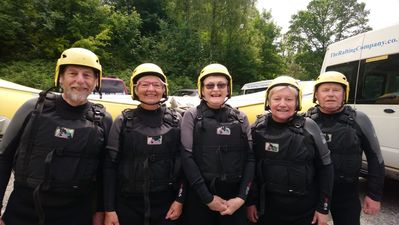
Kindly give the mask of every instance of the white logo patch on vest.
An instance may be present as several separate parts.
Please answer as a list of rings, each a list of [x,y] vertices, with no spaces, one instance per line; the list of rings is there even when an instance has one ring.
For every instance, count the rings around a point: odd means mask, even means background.
[[[147,144],[150,145],[161,145],[162,143],[162,136],[147,136]]]
[[[230,128],[229,128],[225,126],[220,126],[222,127],[218,127],[216,131],[217,135],[231,135],[231,131]]]
[[[74,135],[74,129],[67,128],[63,127],[57,127],[55,131],[55,137],[67,139],[72,139]]]
[[[265,151],[275,152],[279,152],[279,145],[278,143],[274,143],[266,142],[265,145]]]
[[[325,138],[327,142],[331,142],[332,140],[332,134],[326,133],[324,133],[324,138]]]

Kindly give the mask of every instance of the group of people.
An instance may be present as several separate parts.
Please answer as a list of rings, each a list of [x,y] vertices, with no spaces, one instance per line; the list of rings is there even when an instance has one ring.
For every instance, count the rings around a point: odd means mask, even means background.
[[[93,52],[82,48],[70,48],[63,52],[57,62],[54,83],[62,92],[60,96],[48,90],[23,104],[13,117],[0,144],[0,196],[2,201],[12,170],[15,178],[14,187],[4,212],[0,218],[0,225],[100,225],[136,224],[155,225],[178,224],[197,225],[241,225],[250,223],[278,225],[327,224],[329,211],[335,225],[360,225],[361,204],[359,199],[358,182],[362,153],[366,154],[368,165],[368,188],[363,203],[363,213],[376,214],[380,209],[384,177],[384,165],[378,141],[369,118],[363,113],[346,105],[349,97],[349,84],[344,75],[338,72],[327,72],[318,76],[314,90],[314,101],[317,105],[305,114],[300,114],[302,95],[297,80],[288,76],[281,76],[274,79],[266,92],[264,115],[259,116],[254,124],[250,125],[245,114],[225,103],[233,93],[232,77],[226,67],[220,64],[209,64],[199,74],[197,86],[201,104],[184,112],[183,116],[175,110],[165,106],[168,96],[168,80],[161,68],[153,63],[145,63],[135,67],[130,80],[131,97],[140,102],[137,108],[124,110],[114,121],[103,106],[89,102],[87,98],[92,91],[101,88],[102,68],[98,58]]]

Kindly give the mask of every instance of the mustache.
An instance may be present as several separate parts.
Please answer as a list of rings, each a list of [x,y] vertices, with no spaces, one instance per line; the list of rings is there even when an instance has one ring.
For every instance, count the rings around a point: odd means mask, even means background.
[[[88,85],[72,85],[70,88],[86,89],[90,89],[86,86]]]

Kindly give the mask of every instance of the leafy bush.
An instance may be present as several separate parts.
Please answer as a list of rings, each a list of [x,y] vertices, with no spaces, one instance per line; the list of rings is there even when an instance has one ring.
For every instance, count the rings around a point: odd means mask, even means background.
[[[23,85],[39,89],[47,89],[53,86],[54,82],[55,63],[50,61],[42,60],[33,60],[31,61],[13,61],[5,63],[0,63],[0,78]]]

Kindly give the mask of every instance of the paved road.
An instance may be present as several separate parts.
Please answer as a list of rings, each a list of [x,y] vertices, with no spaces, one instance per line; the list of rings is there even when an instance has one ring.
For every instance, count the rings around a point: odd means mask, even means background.
[[[361,225],[399,225],[399,181],[387,179],[385,181],[384,195],[383,199],[381,212],[375,216],[366,215],[362,212],[361,221]],[[361,179],[361,191],[360,198],[363,199],[364,197],[364,191],[366,187],[366,180]],[[8,198],[8,196],[12,189],[11,181],[8,187],[6,195],[4,199],[6,203]],[[334,225],[331,220],[328,225]],[[5,206],[7,203],[2,204]]]

